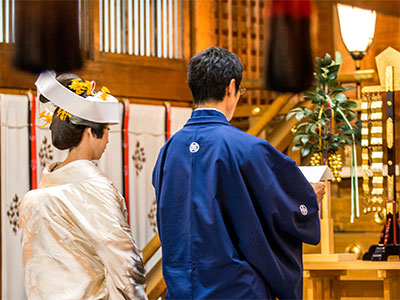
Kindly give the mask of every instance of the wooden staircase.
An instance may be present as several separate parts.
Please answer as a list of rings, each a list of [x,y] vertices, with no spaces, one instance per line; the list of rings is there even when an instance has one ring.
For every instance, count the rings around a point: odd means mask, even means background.
[[[146,279],[146,292],[149,300],[154,300],[160,298],[164,299],[167,287],[165,282],[163,278],[162,269],[162,261],[161,259],[149,270],[147,270]],[[161,244],[158,234],[156,234],[152,239],[145,247],[142,251],[144,264],[146,265],[149,261],[160,248]]]
[[[270,142],[272,146],[273,146],[280,151],[283,152],[299,163],[300,161],[300,156],[296,153],[292,153],[290,145],[291,145],[293,138],[292,128],[298,123],[297,119],[293,117],[287,121],[286,118],[286,114],[293,108],[300,105],[311,107],[311,102],[300,102],[301,98],[297,95],[288,93],[286,94],[281,94],[272,101],[270,105],[259,106],[255,105],[248,105],[238,106],[233,119],[232,124],[250,134],[264,138]],[[241,122],[237,124],[236,119],[240,118]],[[247,116],[247,123],[244,121]]]

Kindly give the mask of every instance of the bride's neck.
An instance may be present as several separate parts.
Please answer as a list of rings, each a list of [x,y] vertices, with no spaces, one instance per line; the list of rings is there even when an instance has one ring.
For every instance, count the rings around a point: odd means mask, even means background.
[[[91,160],[93,159],[92,155],[88,149],[83,147],[79,147],[82,145],[78,145],[78,146],[71,149],[68,154],[67,158],[53,169],[52,171],[56,170],[74,161],[79,160]]]

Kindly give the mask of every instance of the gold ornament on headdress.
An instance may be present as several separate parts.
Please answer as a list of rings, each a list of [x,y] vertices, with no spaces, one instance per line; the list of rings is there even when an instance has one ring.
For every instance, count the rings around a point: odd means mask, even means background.
[[[110,92],[108,88],[104,86],[103,86],[101,90],[102,94],[101,93],[100,98],[104,101],[106,100],[107,96],[107,94],[111,93]]]
[[[73,79],[71,84],[68,87],[73,90],[74,90],[76,94],[80,95],[84,93],[86,90],[86,94],[88,95],[92,95],[93,84],[92,82],[83,80],[79,78],[75,78],[77,79]]]
[[[42,111],[39,116],[39,118],[44,120],[45,122],[46,123],[42,125],[38,127],[43,128],[48,124],[51,123],[52,119],[52,115],[48,112],[44,111]]]
[[[57,116],[59,116],[62,121],[65,121],[67,117],[71,118],[72,117],[71,114],[70,114],[64,110],[60,108],[57,111]]]

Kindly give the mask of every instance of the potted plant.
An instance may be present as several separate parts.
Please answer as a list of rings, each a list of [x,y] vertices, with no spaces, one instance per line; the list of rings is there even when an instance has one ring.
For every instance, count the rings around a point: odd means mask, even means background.
[[[291,110],[287,115],[287,120],[294,116],[300,123],[294,128],[293,151],[300,150],[302,158],[312,154],[311,161],[311,165],[328,165],[331,169],[337,182],[341,182],[340,171],[342,167],[341,157],[338,153],[339,148],[344,148],[346,144],[352,146],[352,166],[356,168],[356,160],[355,145],[360,143],[360,135],[361,121],[354,122],[357,116],[354,110],[357,106],[357,103],[348,99],[344,92],[355,88],[351,86],[343,87],[337,80],[337,75],[343,60],[340,53],[336,50],[335,60],[327,53],[323,59],[318,57],[316,58],[315,69],[315,77],[313,86],[304,95],[305,99],[311,100],[313,107],[312,109],[305,107],[297,107]]]

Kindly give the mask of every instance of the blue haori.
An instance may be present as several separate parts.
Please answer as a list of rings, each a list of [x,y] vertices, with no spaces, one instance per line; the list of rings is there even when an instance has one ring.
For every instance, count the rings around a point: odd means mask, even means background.
[[[161,150],[153,174],[153,183],[155,187],[158,208],[157,219],[163,254],[163,272],[167,287],[167,299],[274,299],[302,299],[302,243],[318,244],[320,237],[317,198],[312,188],[293,161],[275,149],[265,140],[249,135],[231,126],[223,114],[215,110],[195,110],[183,129],[173,136]]]

